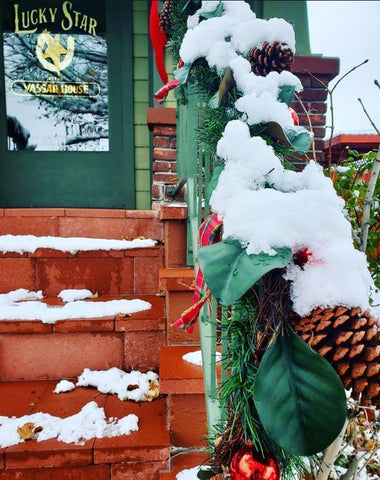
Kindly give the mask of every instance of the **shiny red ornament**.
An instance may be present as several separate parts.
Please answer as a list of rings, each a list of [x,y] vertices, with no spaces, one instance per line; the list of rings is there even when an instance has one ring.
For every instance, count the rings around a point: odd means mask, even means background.
[[[264,458],[256,451],[249,447],[246,447],[239,451],[233,456],[230,464],[229,471],[231,480],[281,480],[281,471],[278,463],[272,456],[268,455]]]
[[[292,107],[288,107],[294,125],[297,126],[299,125],[299,118],[296,112]]]
[[[303,268],[306,263],[308,262],[310,257],[312,257],[312,252],[310,252],[306,247],[299,250],[294,254],[293,259],[294,263],[302,268]]]

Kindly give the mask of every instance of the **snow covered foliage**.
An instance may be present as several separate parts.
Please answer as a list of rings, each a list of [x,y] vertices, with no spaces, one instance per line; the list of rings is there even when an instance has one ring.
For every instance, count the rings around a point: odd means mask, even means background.
[[[268,20],[258,19],[247,3],[240,1],[223,1],[223,14],[199,22],[200,14],[215,11],[216,2],[208,1],[202,2],[202,6],[188,21],[188,30],[184,37],[179,53],[184,63],[190,65],[199,58],[205,58],[211,68],[215,68],[221,76],[227,67],[232,69],[235,82],[242,95],[236,103],[237,110],[246,115],[249,124],[273,121],[277,122],[287,131],[299,131],[303,128],[294,126],[286,104],[277,101],[280,88],[285,85],[292,85],[296,91],[302,91],[302,85],[298,78],[290,72],[284,71],[280,73],[272,72],[265,78],[254,75],[251,71],[251,65],[246,56],[254,47],[261,47],[263,42],[278,42],[295,52],[295,37],[293,29],[284,19],[274,18]],[[180,77],[180,68],[176,74]]]
[[[187,66],[202,57],[222,77],[227,68],[231,69],[239,94],[234,106],[241,115],[239,119],[229,121],[217,146],[217,156],[224,161],[224,167],[210,201],[211,210],[223,220],[223,238],[237,240],[246,248],[247,254],[256,254],[263,252],[274,255],[276,247],[289,247],[294,254],[303,249],[309,253],[307,264],[300,266],[290,263],[285,277],[291,281],[291,293],[294,310],[301,316],[309,313],[315,308],[342,305],[367,309],[373,284],[364,254],[354,248],[350,225],[344,214],[344,202],[336,193],[330,179],[326,178],[321,167],[313,162],[308,163],[302,172],[286,170],[270,145],[260,136],[251,136],[250,126],[275,121],[286,134],[292,133],[296,135],[307,130],[294,124],[287,104],[280,100],[281,87],[288,85],[297,92],[303,90],[299,79],[289,71],[271,72],[266,76],[259,76],[252,72],[247,55],[253,47],[262,47],[263,42],[277,42],[295,52],[295,40],[293,28],[285,20],[276,18],[268,20],[258,19],[245,1],[208,2],[204,0],[200,9],[188,19],[188,28],[180,49],[180,57]],[[216,13],[216,6],[223,4],[223,10]]]
[[[279,159],[261,137],[251,137],[246,123],[237,120],[229,122],[219,143],[217,153],[225,162],[225,167],[211,198],[211,208],[223,218],[224,238],[237,239],[246,247],[248,255],[263,252],[274,254],[275,247],[290,247],[294,253],[306,247],[313,254],[302,268],[292,263],[288,269],[287,278],[292,281],[292,296],[295,311],[302,316],[308,313],[314,308],[340,305],[367,308],[372,280],[367,268],[365,255],[353,247],[350,224],[344,215],[344,201],[336,194],[331,180],[324,175],[321,167],[311,161],[301,173],[284,169]]]

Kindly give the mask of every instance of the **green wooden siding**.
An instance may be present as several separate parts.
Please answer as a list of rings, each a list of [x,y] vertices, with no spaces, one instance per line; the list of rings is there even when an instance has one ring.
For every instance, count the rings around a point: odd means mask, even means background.
[[[147,110],[150,105],[150,92],[149,83],[150,61],[149,54],[150,44],[148,32],[149,14],[148,0],[134,0],[132,8],[133,38],[133,78],[134,100],[134,116],[133,120],[134,136],[134,152],[136,209],[151,209],[151,149],[150,134],[146,123]]]

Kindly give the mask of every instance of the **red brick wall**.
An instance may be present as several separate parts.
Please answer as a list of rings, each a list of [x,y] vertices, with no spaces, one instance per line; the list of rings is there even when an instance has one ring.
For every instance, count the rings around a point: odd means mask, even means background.
[[[339,60],[335,58],[324,58],[315,56],[296,56],[292,71],[300,80],[305,90],[300,95],[303,105],[297,100],[293,102],[292,106],[298,114],[301,125],[309,129],[309,121],[304,111],[305,107],[312,122],[317,161],[323,164],[325,159],[324,152],[325,146],[324,139],[326,132],[325,120],[327,91],[321,83],[328,84],[339,72]],[[167,190],[178,182],[176,164],[176,109],[157,107],[148,109],[148,125],[153,134],[153,171],[152,194],[152,203],[164,203],[176,200],[183,200],[184,190],[183,188],[175,198],[167,194]],[[311,150],[307,155],[312,158]]]
[[[174,197],[167,195],[167,189],[175,185],[178,181],[177,177],[176,158],[177,153],[176,148],[176,110],[173,108],[150,108],[148,111],[148,125],[153,134],[153,158],[152,203],[160,203],[172,201]]]
[[[339,72],[339,60],[335,58],[328,58],[308,56],[296,56],[292,71],[300,80],[304,88],[303,92],[300,95],[303,105],[297,100],[291,104],[298,114],[301,125],[309,129],[309,123],[303,107],[305,107],[310,118],[313,128],[316,158],[319,163],[325,164],[325,146],[324,137],[329,134],[329,129],[326,129],[326,120],[325,116],[327,107],[326,103],[328,94],[326,89],[321,82],[327,85],[330,81],[336,77]],[[312,158],[311,150],[307,155]]]

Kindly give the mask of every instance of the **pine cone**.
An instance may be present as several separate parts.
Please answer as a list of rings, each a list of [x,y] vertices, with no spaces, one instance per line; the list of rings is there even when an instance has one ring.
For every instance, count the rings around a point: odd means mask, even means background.
[[[172,0],[165,0],[163,4],[163,7],[159,17],[160,21],[160,27],[162,31],[166,34],[168,34],[170,30],[171,24],[170,20],[170,16],[172,4]]]
[[[249,58],[252,72],[260,76],[265,76],[272,71],[278,72],[279,73],[285,70],[289,71],[294,61],[294,56],[292,50],[284,43],[274,42],[272,45],[265,41],[260,48],[256,47],[250,51]]]
[[[333,308],[318,308],[302,319],[296,315],[292,315],[289,320],[296,333],[315,350],[329,361],[341,378],[344,386],[348,390],[352,388],[352,398],[359,400],[364,405],[380,406],[380,321],[370,315],[368,311],[362,313],[360,308],[351,309],[341,306]]]

